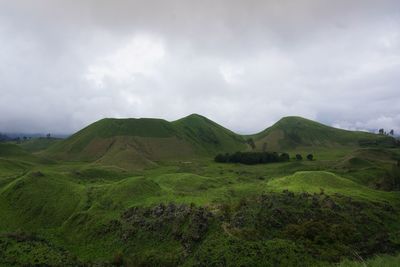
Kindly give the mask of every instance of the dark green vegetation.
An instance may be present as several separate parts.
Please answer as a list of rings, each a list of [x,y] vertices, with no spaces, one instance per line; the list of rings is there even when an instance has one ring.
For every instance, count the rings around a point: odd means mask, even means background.
[[[0,266],[48,265],[53,266],[313,266],[363,266],[364,262],[373,266],[398,266],[400,249],[400,150],[392,137],[339,130],[297,117],[285,118],[261,133],[251,136],[240,136],[199,115],[192,115],[174,122],[152,119],[104,119],[89,126],[65,140],[32,139],[20,144],[0,142]],[[234,154],[256,159],[261,155],[285,155],[276,162],[254,165],[214,162],[213,157],[219,153]],[[313,154],[313,160],[307,160],[307,154]]]
[[[290,160],[290,157],[288,153],[283,153],[279,154],[276,152],[236,152],[232,154],[227,153],[223,154],[219,154],[214,158],[215,162],[224,163],[239,163],[251,165],[258,164],[272,163],[281,162],[286,162]]]

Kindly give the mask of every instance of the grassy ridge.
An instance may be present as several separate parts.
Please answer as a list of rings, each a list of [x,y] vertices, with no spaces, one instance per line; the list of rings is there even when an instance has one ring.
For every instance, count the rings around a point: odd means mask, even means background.
[[[135,162],[135,167],[152,165],[157,161],[183,159],[212,155],[218,151],[233,151],[246,149],[246,145],[242,137],[199,115],[192,115],[177,121],[171,122],[158,119],[104,119],[94,123],[73,135],[69,138],[54,145],[47,150],[44,155],[66,160],[74,160],[99,161],[106,164],[119,165],[126,168],[130,164],[125,161]]]
[[[245,150],[247,146],[244,141],[243,137],[202,116],[195,114],[193,114],[172,123],[183,133],[184,138],[194,145],[196,149],[201,151],[207,155],[212,155],[218,152],[224,151],[225,152],[229,152]]]
[[[252,136],[258,149],[262,149],[266,142],[266,149],[279,150],[283,150],[298,147],[309,146],[322,147],[320,146],[333,147],[340,145],[345,146],[358,146],[361,141],[386,143],[389,145],[394,144],[394,139],[390,137],[376,135],[371,133],[356,131],[349,131],[330,127],[314,121],[299,117],[292,116],[283,118],[274,125],[259,133]]]
[[[135,168],[153,165],[158,161],[196,158],[200,156],[214,156],[218,153],[251,150],[281,151],[311,147],[357,147],[363,142],[369,144],[379,144],[394,145],[395,141],[390,137],[386,137],[364,132],[354,132],[334,128],[299,117],[287,117],[280,120],[276,124],[260,133],[249,136],[241,136],[202,116],[193,114],[184,118],[171,122],[159,119],[103,119],[92,124],[63,141],[57,143],[45,151],[43,155],[65,160],[99,161],[103,163],[114,165],[118,163],[122,167],[126,168],[129,162],[134,162]],[[250,142],[249,138],[253,139],[255,146]]]
[[[372,189],[332,173],[324,171],[302,171],[294,173],[293,175],[275,179],[269,182],[268,185],[272,187],[278,191],[287,190],[295,192],[300,192],[319,193],[323,192],[327,194],[336,194],[336,193],[372,201],[382,201],[395,202],[400,200],[400,197],[398,193],[390,192],[384,192]]]
[[[20,147],[29,152],[34,153],[42,151],[57,143],[61,141],[63,139],[49,138],[32,138],[19,144]]]
[[[51,145],[47,150],[32,154],[16,145],[0,145],[0,265],[11,266],[35,264],[46,265],[113,264],[163,266],[315,266],[357,259],[355,252],[366,260],[378,253],[398,253],[400,249],[400,194],[391,187],[381,187],[394,177],[399,150],[395,148],[360,148],[357,142],[365,133],[340,132],[325,133],[327,126],[312,125],[313,136],[295,122],[303,120],[296,118],[284,127],[277,126],[281,132],[273,136],[277,148],[287,147],[290,155],[313,153],[316,160],[293,160],[265,165],[217,164],[212,159],[216,151],[225,152],[250,149],[242,137],[198,115],[192,115],[174,122],[144,119],[134,120],[122,120],[106,119],[89,126],[68,139]],[[54,162],[42,159],[41,156],[57,156],[62,161]],[[285,132],[285,128],[299,131],[300,139]],[[261,137],[253,136],[258,150]],[[381,137],[367,134],[372,139]]]

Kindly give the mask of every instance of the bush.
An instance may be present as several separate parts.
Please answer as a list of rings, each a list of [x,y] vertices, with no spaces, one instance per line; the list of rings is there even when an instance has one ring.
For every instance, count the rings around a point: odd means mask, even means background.
[[[115,266],[123,266],[124,262],[123,257],[123,253],[121,251],[117,251],[114,255],[112,262],[112,265]]]
[[[313,154],[308,154],[307,157],[308,160],[312,161],[313,159]]]
[[[296,154],[295,158],[296,156],[296,160],[302,160],[303,158],[301,154]]]
[[[273,153],[267,152],[236,152],[232,154],[225,153],[227,154],[219,154],[213,159],[217,162],[222,163],[241,163],[250,165],[263,163],[284,162],[289,161],[290,157],[288,153],[283,153],[279,155],[278,153],[274,152]]]

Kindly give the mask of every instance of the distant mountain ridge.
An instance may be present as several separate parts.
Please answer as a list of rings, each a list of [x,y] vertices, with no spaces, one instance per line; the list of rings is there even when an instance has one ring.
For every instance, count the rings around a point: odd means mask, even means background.
[[[280,151],[293,149],[297,147],[321,146],[325,147],[343,145],[359,146],[363,142],[370,144],[376,143],[380,140],[394,140],[393,138],[370,133],[349,131],[335,128],[313,121],[299,117],[284,117],[272,126],[255,135],[239,135],[199,114],[193,114],[172,122],[161,119],[146,118],[134,119],[116,119],[108,118],[100,120],[88,126],[69,137],[55,144],[45,151],[44,154],[56,159],[69,160],[80,160],[113,164],[124,167],[131,166],[145,166],[154,164],[159,161],[167,160],[188,159],[204,156],[213,156],[217,153],[251,150],[259,150]]]

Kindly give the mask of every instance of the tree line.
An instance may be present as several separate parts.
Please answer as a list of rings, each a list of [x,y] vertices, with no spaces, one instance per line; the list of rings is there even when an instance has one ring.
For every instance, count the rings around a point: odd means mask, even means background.
[[[229,153],[215,155],[214,161],[220,163],[239,163],[251,165],[258,164],[272,163],[281,162],[286,162],[290,160],[290,155],[284,152],[280,154],[276,152],[236,152],[231,154]],[[300,154],[296,154],[296,160],[302,160],[302,156]],[[313,160],[313,155],[308,153],[307,158],[309,160]]]
[[[394,131],[392,128],[389,132],[389,133],[385,131],[386,130],[382,128],[380,129],[379,130],[379,134],[382,135],[389,135],[394,136]]]

